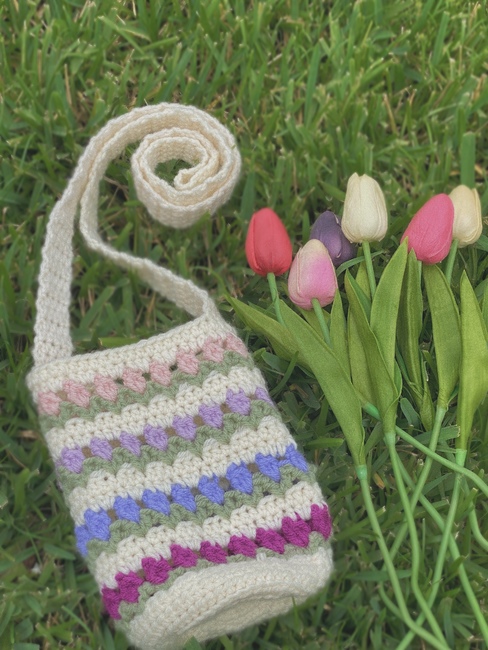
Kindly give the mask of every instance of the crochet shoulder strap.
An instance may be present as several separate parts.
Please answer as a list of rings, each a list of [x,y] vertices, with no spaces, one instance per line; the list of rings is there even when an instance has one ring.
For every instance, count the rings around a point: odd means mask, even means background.
[[[71,356],[73,348],[70,332],[69,306],[73,256],[73,236],[75,219],[79,209],[80,229],[89,247],[110,259],[123,268],[135,270],[152,288],[195,317],[208,312],[217,314],[216,308],[206,292],[180,277],[148,260],[117,251],[107,244],[98,233],[98,214],[99,184],[110,161],[120,155],[130,143],[141,141],[131,160],[132,172],[138,197],[157,221],[176,228],[187,228],[206,212],[212,213],[228,199],[239,176],[241,161],[233,136],[222,124],[205,112],[190,106],[163,103],[158,105],[139,108],[109,122],[88,144],[65,191],[50,215],[40,269],[33,355],[35,366]],[[176,159],[183,160],[194,167],[179,171],[171,185],[157,176],[154,171],[159,163]]]

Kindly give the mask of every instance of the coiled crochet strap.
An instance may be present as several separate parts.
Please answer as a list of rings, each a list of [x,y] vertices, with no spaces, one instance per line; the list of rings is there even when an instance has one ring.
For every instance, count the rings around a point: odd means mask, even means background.
[[[214,213],[230,196],[239,175],[241,160],[233,137],[225,127],[207,113],[190,106],[163,103],[158,105],[139,108],[109,122],[88,144],[65,191],[50,215],[40,269],[33,355],[36,366],[55,360],[70,357],[73,351],[70,329],[69,309],[73,254],[72,240],[76,215],[80,207],[80,229],[88,246],[124,268],[135,270],[152,288],[195,317],[208,312],[217,314],[216,308],[206,292],[196,287],[191,281],[185,280],[148,260],[117,251],[103,241],[98,232],[98,214],[99,184],[110,161],[120,155],[130,143],[142,141],[130,161],[137,195],[154,218],[164,224],[179,228],[188,227],[206,212]],[[172,186],[154,174],[158,163],[179,159],[195,166],[179,171]]]

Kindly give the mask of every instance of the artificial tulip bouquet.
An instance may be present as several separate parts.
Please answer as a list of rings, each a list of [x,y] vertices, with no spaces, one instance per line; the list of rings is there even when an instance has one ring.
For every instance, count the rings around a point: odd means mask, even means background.
[[[246,242],[246,255],[251,268],[270,282],[269,309],[229,299],[239,317],[250,330],[266,336],[278,357],[289,362],[286,379],[298,364],[310,379],[323,406],[318,420],[325,431],[329,406],[346,441],[357,483],[383,565],[377,591],[387,609],[405,623],[405,637],[397,640],[402,650],[415,640],[439,650],[453,647],[455,635],[488,641],[486,578],[466,556],[488,553],[486,516],[487,483],[482,474],[487,462],[477,456],[476,436],[486,431],[488,376],[488,281],[473,286],[468,275],[476,276],[457,248],[474,245],[479,253],[488,249],[483,236],[480,201],[476,190],[461,184],[449,194],[436,194],[413,216],[396,249],[371,252],[370,242],[379,242],[386,237],[388,225],[387,207],[379,184],[370,177],[353,174],[347,185],[342,222],[330,210],[321,215],[311,229],[311,238],[292,259],[292,245],[282,222],[269,207],[252,215]],[[442,623],[441,582],[451,581],[454,600],[458,592],[470,615],[463,618],[465,628],[449,632],[449,625]],[[275,278],[288,272],[288,299],[281,299]],[[371,476],[377,490],[384,490],[382,510],[372,502]],[[478,259],[478,272],[487,266],[486,256]],[[438,485],[446,498],[431,497]],[[380,254],[387,262],[382,271],[377,263]],[[436,558],[434,565],[423,562],[428,557]],[[392,494],[396,507],[388,506]]]

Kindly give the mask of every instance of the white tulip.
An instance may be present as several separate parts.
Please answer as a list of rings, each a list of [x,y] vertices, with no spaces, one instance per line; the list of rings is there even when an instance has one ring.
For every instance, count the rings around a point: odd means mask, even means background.
[[[378,183],[372,178],[367,175],[360,176],[356,172],[348,179],[343,215],[341,223],[342,230],[349,241],[359,243],[365,241],[380,241],[385,237],[388,226],[388,215],[384,195]]]
[[[479,238],[482,232],[482,222],[480,198],[476,189],[471,189],[464,185],[459,185],[449,195],[454,205],[453,239],[457,239],[460,247],[463,247],[475,243]]]

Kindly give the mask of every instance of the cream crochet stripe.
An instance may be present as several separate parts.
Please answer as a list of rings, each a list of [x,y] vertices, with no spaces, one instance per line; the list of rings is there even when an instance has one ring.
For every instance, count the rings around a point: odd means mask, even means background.
[[[200,457],[196,456],[189,451],[180,452],[172,465],[163,465],[159,462],[149,463],[142,472],[132,465],[126,464],[114,475],[107,471],[97,470],[91,476],[86,488],[75,488],[66,499],[72,516],[77,525],[82,524],[85,511],[89,509],[95,510],[112,508],[116,497],[129,495],[136,500],[141,498],[146,489],[153,490],[158,489],[163,492],[169,491],[173,483],[183,484],[191,488],[196,486],[202,476],[223,475],[231,463],[248,463],[253,461],[257,453],[268,454],[284,454],[290,443],[294,445],[285,426],[276,417],[264,417],[256,431],[245,427],[236,432],[228,444],[223,444],[214,439],[207,439]]]
[[[244,564],[215,566],[207,570],[205,583],[198,579],[198,574],[187,573],[174,589],[157,593],[147,604],[144,613],[134,618],[127,630],[129,640],[145,650],[178,650],[193,636],[201,641],[226,634],[231,630],[239,630],[286,612],[292,607],[300,604],[323,587],[333,570],[332,555],[329,547],[321,549],[311,557],[298,555],[287,560],[275,558]],[[171,635],[162,633],[155,622],[163,620],[165,630],[171,630]],[[175,602],[185,602],[185,609],[173,606]],[[293,601],[288,597],[293,593]]]
[[[124,407],[119,414],[108,411],[99,414],[92,421],[77,417],[69,420],[62,429],[57,427],[47,431],[45,435],[52,455],[56,461],[65,447],[88,445],[93,436],[109,440],[117,438],[122,430],[139,436],[146,422],[156,422],[162,426],[170,425],[176,415],[192,415],[197,413],[199,405],[224,402],[228,389],[236,391],[240,388],[248,395],[252,395],[259,387],[264,388],[265,384],[261,374],[257,369],[252,370],[236,367],[231,370],[227,376],[216,373],[206,379],[200,387],[181,385],[174,400],[162,395],[155,396],[148,405],[132,404]]]

